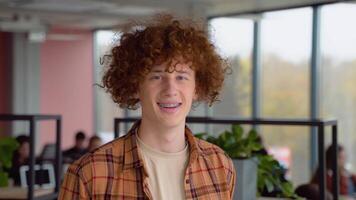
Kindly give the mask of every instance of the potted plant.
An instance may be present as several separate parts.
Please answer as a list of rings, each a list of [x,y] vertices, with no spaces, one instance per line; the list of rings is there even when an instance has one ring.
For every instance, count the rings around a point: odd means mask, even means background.
[[[265,193],[274,191],[277,192],[276,196],[280,197],[297,198],[297,196],[294,192],[293,186],[291,182],[282,178],[283,169],[279,163],[271,156],[265,153],[260,153],[263,148],[257,132],[252,129],[245,135],[243,128],[239,125],[232,125],[231,130],[229,131],[225,131],[217,136],[213,136],[206,133],[197,134],[196,137],[203,139],[220,147],[232,158],[236,169],[238,179],[235,190],[238,191],[234,199],[245,200],[256,199],[256,195],[261,195]]]
[[[292,183],[284,178],[285,170],[273,156],[265,154],[256,154],[259,161],[258,168],[258,184],[257,182],[258,194],[260,196],[266,194],[266,193],[275,196],[285,198],[291,198],[296,199],[299,197],[294,193],[294,188]]]
[[[15,138],[9,137],[3,137],[1,138],[0,139],[0,187],[4,187],[8,186],[8,178],[9,180],[8,173],[4,170],[6,169],[10,169],[12,164],[12,162],[13,152],[17,149],[19,145]]]

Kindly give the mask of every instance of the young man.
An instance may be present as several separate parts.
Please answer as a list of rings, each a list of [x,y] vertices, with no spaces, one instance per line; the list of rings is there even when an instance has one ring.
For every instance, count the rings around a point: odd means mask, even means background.
[[[160,16],[153,23],[141,25],[123,34],[118,45],[113,47],[103,80],[103,85],[116,103],[125,108],[137,108],[138,102],[142,109],[142,119],[134,124],[130,131],[124,136],[115,140],[84,156],[68,168],[58,199],[149,199],[153,200],[212,199],[228,200],[232,198],[235,182],[235,172],[231,159],[218,147],[194,137],[192,133],[186,125],[185,120],[191,108],[193,102],[199,102],[204,101],[210,104],[216,101],[224,79],[224,74],[227,67],[224,61],[215,51],[214,47],[209,41],[203,28],[198,26],[191,21],[178,21],[169,16]]]

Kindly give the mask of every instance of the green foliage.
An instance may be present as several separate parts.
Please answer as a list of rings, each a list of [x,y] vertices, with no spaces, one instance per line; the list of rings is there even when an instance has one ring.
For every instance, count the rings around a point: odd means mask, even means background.
[[[194,136],[205,140],[211,143],[215,144],[224,150],[231,158],[236,159],[241,159],[248,158],[252,157],[253,152],[260,150],[262,146],[259,141],[257,132],[253,130],[249,131],[246,137],[242,137],[244,136],[243,132],[243,128],[239,125],[232,125],[231,131],[225,131],[217,137],[215,137],[206,133],[201,133]]]
[[[4,137],[0,138],[0,171],[3,171],[4,168],[8,168],[7,169],[11,168],[12,162],[13,153],[19,146],[18,142],[14,138],[10,137]]]
[[[216,137],[205,133],[201,133],[194,135],[197,137],[205,140],[218,146],[224,150],[232,159],[246,159],[255,156],[258,158],[258,167],[257,176],[258,178],[257,183],[258,195],[260,195],[266,188],[268,192],[276,191],[280,191],[279,197],[298,198],[298,197],[294,192],[293,186],[291,182],[283,179],[283,174],[284,170],[278,162],[271,156],[258,153],[263,147],[259,139],[258,133],[254,130],[250,130],[244,138],[244,129],[239,125],[232,125],[231,131],[225,131],[220,134]]]
[[[259,161],[257,174],[258,178],[257,184],[259,196],[265,189],[269,192],[275,191],[279,191],[278,197],[298,198],[298,197],[294,192],[293,184],[289,181],[283,179],[284,170],[280,164],[270,155],[266,155],[258,154],[260,155],[256,155]]]
[[[10,137],[4,137],[0,138],[0,187],[7,187],[8,185],[8,173],[3,169],[7,168],[7,169],[11,168],[12,164],[13,153],[19,146],[18,142],[14,138]]]

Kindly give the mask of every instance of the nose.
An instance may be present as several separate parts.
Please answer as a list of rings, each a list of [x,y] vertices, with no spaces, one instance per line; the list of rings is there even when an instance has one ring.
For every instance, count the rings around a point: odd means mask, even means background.
[[[177,96],[177,85],[176,81],[173,76],[167,76],[164,81],[163,84],[163,92],[164,96],[168,97],[172,97]]]

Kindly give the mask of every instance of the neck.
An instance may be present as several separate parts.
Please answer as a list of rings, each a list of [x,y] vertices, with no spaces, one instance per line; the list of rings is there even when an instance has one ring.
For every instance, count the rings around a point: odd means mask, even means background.
[[[139,128],[138,135],[143,142],[154,149],[162,152],[171,153],[179,152],[185,148],[185,123],[182,123],[181,125],[173,127],[165,127],[158,124],[149,123],[149,120],[142,119],[141,123]]]

